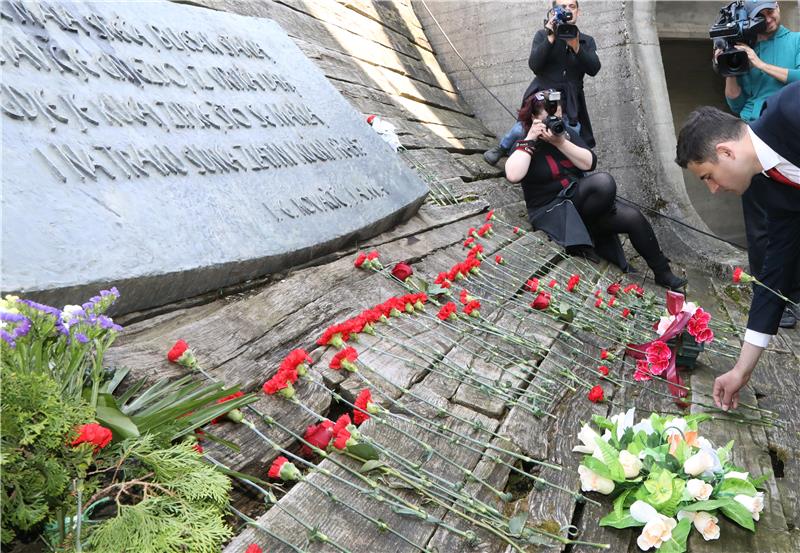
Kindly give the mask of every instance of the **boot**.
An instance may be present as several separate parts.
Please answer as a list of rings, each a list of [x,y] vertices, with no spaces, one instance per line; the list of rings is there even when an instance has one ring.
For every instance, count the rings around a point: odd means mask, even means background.
[[[689,280],[679,277],[673,273],[669,265],[669,260],[660,251],[657,259],[652,261],[648,260],[648,264],[654,273],[654,279],[656,283],[672,291],[678,291],[686,286]]]
[[[499,161],[507,153],[500,146],[496,146],[486,151],[483,155],[484,160],[490,165],[495,166]]]

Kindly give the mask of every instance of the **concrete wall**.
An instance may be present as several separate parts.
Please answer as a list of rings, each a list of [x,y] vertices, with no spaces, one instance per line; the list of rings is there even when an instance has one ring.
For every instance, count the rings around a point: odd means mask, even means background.
[[[620,195],[705,230],[710,230],[697,214],[685,189],[682,172],[674,163],[675,135],[656,26],[656,6],[654,1],[607,1],[585,0],[581,5],[580,27],[595,38],[603,68],[597,77],[585,80],[587,98],[598,144],[599,169],[609,171],[617,180]],[[437,20],[470,66],[506,105],[516,108],[532,75],[526,64],[532,36],[541,25],[548,3],[543,1],[527,2],[476,2],[418,1],[413,4],[440,63],[478,116],[492,130],[500,134],[512,121],[511,116],[485,91],[454,54],[433,19]],[[650,216],[667,254],[678,258],[723,264],[742,261],[741,253],[724,244],[707,238],[661,218]]]

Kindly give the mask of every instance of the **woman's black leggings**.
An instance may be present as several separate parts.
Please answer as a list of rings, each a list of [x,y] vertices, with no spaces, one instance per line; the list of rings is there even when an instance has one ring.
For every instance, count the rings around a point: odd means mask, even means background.
[[[654,232],[649,222],[638,209],[630,205],[616,200],[616,183],[610,174],[602,172],[593,174],[579,180],[572,201],[589,229],[599,234],[612,234],[623,233],[628,235],[634,248],[645,260],[649,266],[657,272],[666,269],[668,261],[661,250]]]

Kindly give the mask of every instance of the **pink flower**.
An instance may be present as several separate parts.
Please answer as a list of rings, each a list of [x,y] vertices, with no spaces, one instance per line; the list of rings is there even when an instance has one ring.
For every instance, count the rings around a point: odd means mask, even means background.
[[[655,375],[660,375],[668,368],[670,360],[672,356],[672,352],[667,344],[659,340],[651,343],[646,350],[646,357],[650,367],[650,372]]]
[[[637,365],[636,370],[634,375],[634,379],[639,382],[652,380],[652,374],[651,374],[647,360],[643,359],[637,360]]]

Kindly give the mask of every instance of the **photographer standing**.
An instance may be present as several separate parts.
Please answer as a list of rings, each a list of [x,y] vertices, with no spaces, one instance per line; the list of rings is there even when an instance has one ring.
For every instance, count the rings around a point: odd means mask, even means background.
[[[758,34],[756,45],[752,48],[742,43],[735,46],[746,53],[751,67],[747,74],[735,77],[726,77],[725,90],[726,100],[731,110],[748,124],[759,118],[769,98],[787,84],[800,80],[800,33],[790,31],[780,24],[780,9],[776,1],[745,0],[743,5],[750,19],[760,15],[767,21],[763,34]],[[742,197],[742,203],[748,247],[748,256],[751,274],[758,276],[762,271],[767,244],[766,212],[756,192],[764,188],[762,181],[768,178],[759,173],[753,179],[753,184]],[[791,307],[787,307],[780,322],[781,328],[794,328],[798,314],[794,313]],[[794,280],[796,286],[788,295],[794,301],[800,300],[800,266]],[[721,50],[714,50],[715,61]]]
[[[537,31],[534,36],[528,65],[536,76],[523,95],[523,103],[537,90],[553,88],[561,91],[565,122],[570,130],[580,135],[584,142],[592,148],[595,144],[583,89],[583,75],[595,76],[602,66],[596,52],[595,40],[588,34],[577,32],[574,39],[561,39],[556,37],[557,26],[561,23],[557,20],[557,10],[566,15],[568,25],[576,25],[580,13],[578,0],[553,0],[553,9],[549,10],[544,28]],[[484,158],[489,165],[494,165],[505,155],[509,155],[515,143],[524,137],[523,122],[518,121],[501,140],[500,144],[484,153]]]

